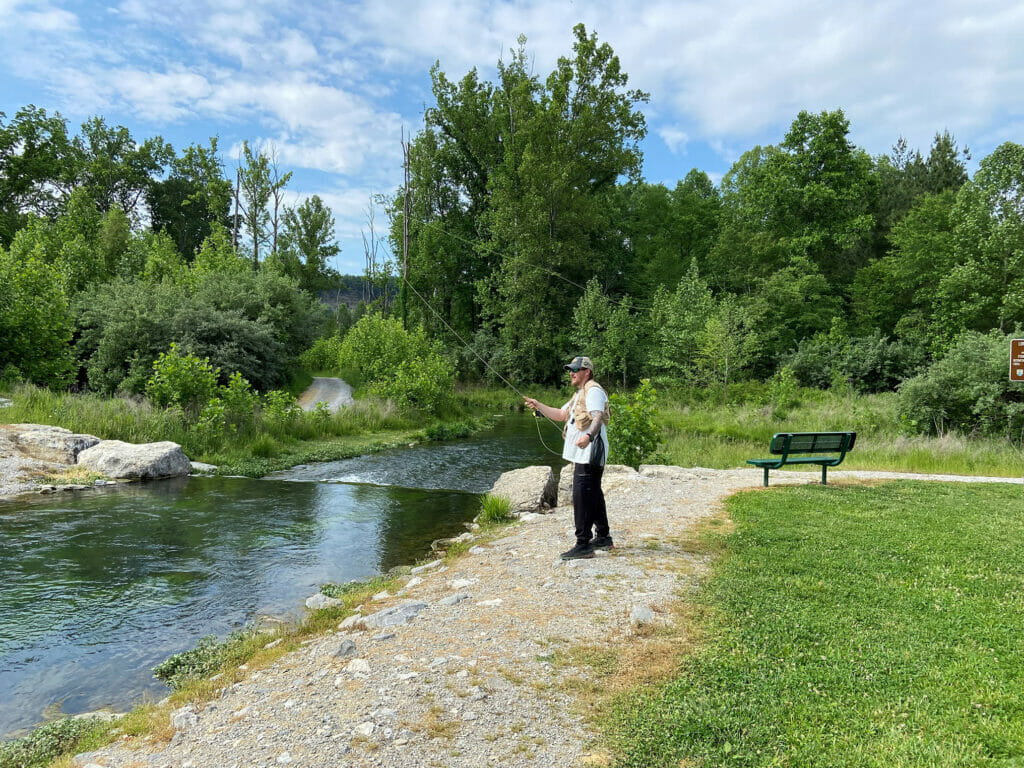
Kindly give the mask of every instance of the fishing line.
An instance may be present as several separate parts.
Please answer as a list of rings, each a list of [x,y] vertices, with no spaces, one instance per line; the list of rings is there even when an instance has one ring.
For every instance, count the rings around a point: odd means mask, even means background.
[[[483,365],[522,398],[526,397],[522,392],[496,370],[469,344],[461,336],[434,308],[411,283],[408,279],[403,276],[403,282],[454,336],[481,361]],[[552,450],[546,443],[541,434],[537,411],[533,411],[539,439],[546,450],[555,455],[561,457],[561,453]],[[544,414],[539,414],[554,426],[559,429],[557,424]]]

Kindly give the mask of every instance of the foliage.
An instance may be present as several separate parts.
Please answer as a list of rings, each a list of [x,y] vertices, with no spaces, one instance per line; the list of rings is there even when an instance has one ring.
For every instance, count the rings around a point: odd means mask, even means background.
[[[282,219],[283,227],[280,238],[279,249],[275,255],[285,274],[297,280],[300,289],[313,293],[335,287],[340,283],[340,276],[328,261],[339,254],[340,249],[336,242],[334,218],[330,210],[316,194],[305,200],[297,207],[285,207]]]
[[[343,368],[352,369],[373,392],[384,398],[392,399],[403,408],[436,412],[452,395],[454,384],[454,371],[450,363],[441,353],[438,345],[429,341],[422,329],[404,330],[399,320],[376,314],[369,314],[360,319],[349,331],[341,346],[340,362]]]
[[[698,337],[697,360],[697,373],[707,384],[721,387],[723,402],[728,400],[728,387],[741,371],[752,362],[759,343],[758,335],[754,330],[754,319],[749,310],[733,297],[725,296],[712,314],[708,317]]]
[[[611,714],[610,737],[620,765],[648,768],[686,765],[791,766],[859,765],[873,767],[939,765],[955,767],[1012,765],[1024,747],[1024,696],[1017,675],[1024,658],[1018,639],[1024,628],[1021,612],[1006,609],[1018,600],[1017,587],[1024,574],[1019,552],[1024,543],[1019,522],[1020,490],[1008,484],[981,485],[898,482],[877,486],[784,488],[734,495],[727,503],[728,520],[735,522],[735,533],[709,527],[701,546],[722,554],[698,600],[695,622],[686,629],[702,641],[667,680],[619,698]]]
[[[682,384],[691,384],[696,382],[699,338],[716,306],[709,285],[700,275],[696,259],[692,259],[688,270],[679,281],[672,294],[661,286],[655,291],[648,320],[652,335],[647,364],[658,381],[671,381]]]
[[[648,380],[644,380],[632,395],[613,394],[610,399],[612,416],[608,428],[610,446],[609,451],[609,462],[626,464],[638,470],[640,464],[655,458],[658,447],[662,442],[661,429],[655,421],[655,407],[657,400],[657,392]]]
[[[337,370],[341,359],[342,336],[338,334],[333,334],[329,336],[318,338],[309,349],[305,350],[298,358],[299,365],[309,371],[319,373],[328,373]]]
[[[1008,366],[1011,337],[993,329],[987,335],[969,330],[957,337],[944,357],[936,361],[922,373],[904,382],[900,389],[900,414],[909,426],[926,434],[942,435],[951,430],[1007,437],[1019,444],[1024,444],[1024,384],[1009,381]]]
[[[36,383],[60,387],[65,385],[73,378],[74,364],[69,345],[72,335],[72,325],[67,299],[56,270],[46,264],[37,250],[21,258],[0,248],[0,371],[9,376],[17,372],[17,376]]]
[[[10,741],[0,742],[0,767],[5,768],[43,768],[50,765],[53,760],[63,754],[75,751],[76,746],[96,732],[100,721],[96,719],[88,718],[82,719],[65,717],[45,724],[35,729],[28,736]]]
[[[154,676],[164,681],[174,689],[180,689],[193,680],[216,672],[225,666],[233,664],[244,658],[247,648],[258,635],[256,628],[248,627],[234,632],[222,641],[211,635],[201,638],[195,648],[168,657],[153,669]]]
[[[481,510],[476,519],[482,525],[499,525],[516,519],[511,509],[511,501],[506,497],[498,495],[486,494],[481,498]]]
[[[172,342],[168,352],[160,354],[152,366],[153,372],[146,384],[145,393],[148,399],[159,407],[175,405],[183,409],[186,413],[197,414],[202,406],[208,402],[216,390],[219,370],[211,366],[208,358],[200,359],[190,354],[182,354],[177,344]]]

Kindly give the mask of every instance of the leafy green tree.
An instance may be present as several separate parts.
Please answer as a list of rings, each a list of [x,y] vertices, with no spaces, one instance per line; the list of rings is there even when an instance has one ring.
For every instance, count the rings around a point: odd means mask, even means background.
[[[15,233],[26,226],[30,214],[46,218],[56,217],[77,178],[79,165],[65,121],[58,112],[50,115],[43,109],[28,105],[18,110],[10,121],[5,123],[5,114],[0,111],[0,247],[8,247],[13,240]]]
[[[673,294],[660,287],[654,294],[649,317],[651,339],[647,365],[658,381],[685,383],[694,383],[697,370],[696,366],[700,335],[714,310],[715,304],[710,288],[700,275],[696,259],[692,259],[687,272],[679,281]]]
[[[232,185],[223,176],[223,168],[218,156],[218,140],[214,136],[207,147],[194,144],[188,146],[181,155],[171,160],[169,173],[165,179],[153,181],[148,188],[146,197],[152,228],[157,231],[164,231],[170,236],[177,249],[187,261],[191,261],[205,239],[210,236],[215,226],[228,227]]]
[[[655,408],[658,394],[649,380],[644,379],[633,395],[613,394],[610,398],[612,417],[608,427],[609,437],[609,459],[617,463],[622,463],[637,469],[643,463],[656,457],[656,452],[663,439],[655,417]]]
[[[278,224],[278,205],[281,192],[291,178],[292,173],[278,174],[275,156],[263,147],[252,148],[247,141],[243,142],[239,176],[240,218],[246,232],[254,269],[259,269],[261,246],[269,246],[269,252],[274,253],[277,248]],[[274,209],[270,204],[273,199]]]
[[[37,246],[32,252],[18,255],[0,247],[0,373],[6,376],[14,369],[27,380],[43,385],[59,387],[67,385],[73,377],[75,366],[70,346],[72,327],[67,298],[57,271],[46,262],[41,248]]]
[[[982,160],[973,179],[958,192],[952,215],[955,222],[953,236],[957,265],[941,278],[936,294],[937,320],[948,339],[963,329],[986,331],[995,327],[1004,332],[1015,323],[1024,322],[1024,146],[1007,141]]]
[[[163,172],[174,156],[173,148],[158,136],[147,139],[138,145],[126,127],[109,127],[102,117],[92,117],[82,125],[80,134],[74,138],[73,145],[80,158],[79,184],[85,189],[99,211],[104,213],[117,204],[133,222],[142,219],[141,206],[154,178]]]
[[[735,297],[725,296],[719,302],[714,312],[708,319],[699,337],[697,361],[699,373],[709,385],[721,387],[723,402],[727,401],[729,383],[735,380],[739,373],[753,361],[759,342],[758,334],[754,330],[754,322],[750,313]]]
[[[328,262],[340,253],[335,234],[335,221],[331,210],[317,194],[305,199],[297,208],[286,207],[283,217],[283,227],[278,254],[284,273],[298,280],[300,288],[314,294],[319,291],[329,289],[339,284],[341,276]]]

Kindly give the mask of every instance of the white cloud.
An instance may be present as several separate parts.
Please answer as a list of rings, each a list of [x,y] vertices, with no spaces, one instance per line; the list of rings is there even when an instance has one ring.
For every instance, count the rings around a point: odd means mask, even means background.
[[[689,137],[687,133],[675,127],[667,126],[658,130],[658,134],[673,154],[685,154],[687,144]]]

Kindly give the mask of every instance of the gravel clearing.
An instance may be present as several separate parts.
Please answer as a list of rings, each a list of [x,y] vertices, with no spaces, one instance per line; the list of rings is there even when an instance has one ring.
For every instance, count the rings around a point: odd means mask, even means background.
[[[585,719],[575,693],[596,679],[590,665],[573,666],[573,648],[637,651],[659,639],[649,626],[672,620],[672,607],[695,589],[708,563],[681,545],[679,537],[718,510],[727,495],[762,485],[762,471],[643,467],[641,473],[610,467],[605,484],[615,549],[590,559],[562,562],[557,555],[572,544],[572,509],[562,506],[545,515],[527,514],[499,540],[477,545],[452,564],[423,569],[397,595],[379,596],[361,607],[366,620],[348,619],[341,630],[310,640],[305,646],[221,692],[220,698],[197,709],[186,707],[174,712],[176,732],[171,742],[129,741],[76,757],[76,765],[112,767],[221,768],[292,765],[314,768],[440,766],[455,768],[604,765],[607,756],[594,747],[597,736]],[[921,475],[853,471],[829,473],[832,481],[908,478],[923,479]],[[815,482],[818,472],[774,472],[772,485]],[[1021,483],[1020,479],[944,477],[932,479]]]

